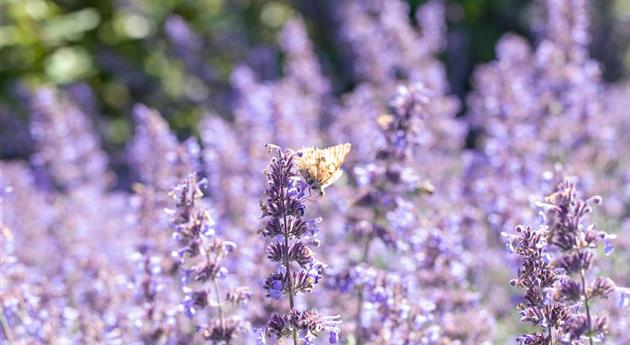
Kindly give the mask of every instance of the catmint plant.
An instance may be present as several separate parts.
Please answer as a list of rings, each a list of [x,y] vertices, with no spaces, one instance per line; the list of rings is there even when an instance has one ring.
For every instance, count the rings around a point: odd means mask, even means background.
[[[199,168],[198,158],[200,153],[198,145],[194,139],[180,143],[175,135],[170,129],[168,124],[158,111],[147,107],[141,104],[136,104],[133,110],[134,119],[136,124],[135,132],[127,147],[128,161],[139,181],[146,185],[152,186],[159,191],[167,192],[190,172]]]
[[[179,260],[184,295],[183,308],[185,315],[192,319],[202,311],[208,309],[214,311],[207,325],[195,325],[196,329],[200,332],[203,338],[214,344],[231,344],[235,342],[239,335],[248,329],[250,325],[235,313],[228,315],[229,302],[232,306],[237,307],[247,304],[251,298],[251,291],[245,287],[232,289],[225,295],[222,286],[228,272],[224,262],[229,254],[234,251],[236,244],[223,239],[216,234],[215,225],[207,208],[203,206],[201,186],[205,181],[198,181],[195,174],[190,174],[183,182],[174,188],[171,194],[176,203],[176,207],[173,217],[173,224],[175,228],[174,237],[180,247],[174,254]]]
[[[100,143],[87,114],[64,93],[56,89],[48,87],[42,87],[33,92],[31,99],[31,105],[33,117],[30,126],[30,131],[35,143],[36,152],[31,159],[35,167],[44,168],[53,184],[60,189],[67,190],[78,189],[82,187],[99,191],[105,189],[111,180],[111,176],[107,169],[108,157],[100,147]]]
[[[517,279],[511,281],[511,285],[527,289],[523,303],[519,304],[521,321],[530,323],[539,329],[535,332],[526,334],[516,339],[521,344],[594,344],[604,340],[608,331],[608,317],[603,313],[596,313],[595,300],[608,298],[613,292],[619,289],[612,280],[604,276],[597,276],[594,270],[595,264],[596,250],[601,243],[607,244],[603,252],[610,253],[613,236],[596,228],[595,224],[587,224],[587,215],[592,211],[592,204],[601,204],[601,198],[597,196],[586,199],[580,198],[574,182],[569,179],[564,179],[549,196],[540,203],[544,216],[544,225],[538,230],[518,226],[515,234],[504,234],[508,239],[509,248],[522,258]]]
[[[167,246],[163,240],[167,231],[162,209],[158,209],[158,194],[153,187],[137,184],[133,186],[135,193],[130,199],[130,203],[135,216],[133,224],[138,231],[138,238],[130,258],[134,271],[129,280],[129,284],[135,304],[130,308],[129,317],[130,327],[135,330],[137,336],[145,342],[161,342],[165,340],[178,338],[176,326],[176,311],[175,306],[177,301],[174,297],[175,286],[170,276],[176,265],[165,253]]]
[[[568,309],[561,303],[554,302],[550,295],[559,278],[549,261],[545,252],[547,244],[547,236],[546,229],[534,230],[530,228],[524,228],[519,226],[516,229],[517,235],[511,235],[511,246],[514,252],[522,258],[518,278],[511,281],[511,285],[526,289],[525,301],[518,306],[522,321],[531,323],[539,327],[539,331],[522,335],[516,339],[519,344],[550,344],[557,343],[556,333],[565,325],[569,313]]]
[[[423,186],[407,164],[421,118],[422,107],[427,104],[429,100],[427,91],[421,83],[409,87],[401,86],[391,104],[390,112],[382,115],[377,119],[385,145],[377,152],[374,162],[355,168],[355,172],[359,185],[364,187],[363,195],[357,199],[356,204],[360,207],[366,207],[372,210],[371,220],[351,217],[349,227],[357,237],[357,241],[362,249],[359,264],[369,264],[370,248],[373,240],[378,238],[386,244],[393,247],[397,247],[402,243],[398,240],[410,230],[408,226],[413,226],[411,222],[401,221],[410,217],[403,215],[405,209],[409,209],[410,203],[405,200],[408,193],[413,194],[423,188],[426,192],[430,192],[432,187],[428,183]],[[358,343],[362,343],[361,322],[363,315],[363,306],[366,292],[363,287],[358,287],[357,298],[357,308],[355,316],[355,338]],[[402,222],[391,222],[387,219],[398,219]]]
[[[360,192],[349,218],[349,228],[362,250],[357,267],[349,272],[343,272],[332,280],[332,286],[345,293],[351,286],[357,290],[357,308],[355,312],[355,342],[360,343],[414,342],[419,340],[484,342],[489,336],[490,323],[488,315],[478,305],[479,298],[465,282],[465,275],[469,270],[462,238],[467,219],[464,209],[458,210],[462,215],[447,214],[439,208],[455,208],[458,203],[452,194],[453,186],[443,182],[448,180],[440,176],[439,195],[433,197],[436,187],[426,178],[418,174],[425,159],[421,153],[437,146],[424,140],[431,133],[439,133],[426,124],[431,121],[431,113],[440,103],[434,103],[433,94],[420,83],[399,87],[389,104],[389,112],[376,117],[383,143],[377,150],[372,162],[357,166],[354,171]],[[456,320],[474,316],[478,321],[476,329],[466,329],[458,325]],[[387,265],[381,270],[371,266],[385,259],[394,254],[400,264],[393,267]],[[393,253],[373,254],[375,238]],[[422,219],[425,214],[430,219]]]
[[[259,343],[266,344],[266,338],[279,339],[285,338],[292,339],[293,344],[313,344],[314,340],[324,331],[328,331],[330,344],[338,343],[338,326],[340,322],[338,316],[325,316],[315,310],[299,310],[295,297],[300,294],[310,293],[321,280],[326,265],[316,259],[314,251],[310,248],[320,245],[317,236],[319,223],[322,218],[305,219],[308,186],[298,174],[295,159],[298,153],[272,145],[268,145],[269,150],[275,154],[264,173],[267,178],[267,185],[264,198],[261,202],[261,208],[264,225],[259,233],[270,242],[267,247],[267,258],[278,265],[278,269],[267,277],[263,287],[268,297],[278,300],[285,296],[289,299],[289,312],[276,312],[270,317],[265,330],[260,336]]]
[[[629,84],[603,80],[604,65],[588,55],[608,43],[597,29],[609,5],[580,0],[536,0],[523,18],[532,18],[530,35],[505,34],[496,44],[496,59],[475,68],[471,92],[458,88],[466,39],[460,20],[471,13],[455,1],[362,0],[320,1],[251,1],[178,2],[168,11],[136,1],[116,1],[99,22],[100,9],[41,6],[23,12],[23,1],[10,1],[7,44],[10,72],[0,100],[0,344],[268,344],[311,345],[329,342],[350,345],[487,345],[516,339],[515,343],[557,345],[630,344],[630,274],[630,158]],[[116,45],[81,47],[82,31]],[[311,148],[333,143],[349,143],[353,152],[328,151]],[[529,223],[506,235],[515,255],[506,255],[499,232]],[[573,182],[556,180],[563,175],[580,175],[580,193]],[[543,211],[542,225],[538,227],[535,204]],[[257,23],[253,30],[239,30],[252,19]],[[339,180],[324,196],[315,192]],[[511,315],[517,302],[521,321]],[[554,192],[539,202],[539,191]],[[22,68],[34,61],[45,68]],[[61,26],[66,20],[87,25]],[[336,170],[344,160],[345,176]],[[597,214],[590,210],[605,199]],[[318,232],[323,218],[327,231]],[[452,74],[447,77],[444,57]]]

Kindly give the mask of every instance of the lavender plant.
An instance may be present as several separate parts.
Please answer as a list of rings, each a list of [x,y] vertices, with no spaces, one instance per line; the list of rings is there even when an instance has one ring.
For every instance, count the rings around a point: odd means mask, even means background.
[[[36,153],[33,157],[33,163],[37,166],[46,166],[45,171],[49,171],[52,182],[62,189],[71,189],[80,187],[91,186],[101,189],[106,188],[111,179],[110,175],[107,170],[108,160],[107,155],[101,150],[99,140],[90,123],[88,118],[76,104],[66,95],[53,88],[40,88],[31,96],[31,103],[33,114],[30,130],[35,141]]]
[[[338,316],[324,316],[316,310],[298,310],[295,298],[299,294],[310,293],[322,278],[323,271],[326,265],[316,259],[313,251],[310,247],[319,245],[317,238],[319,218],[307,220],[303,218],[306,211],[305,205],[307,185],[298,175],[295,159],[295,152],[268,144],[270,151],[275,151],[277,156],[273,157],[265,173],[268,183],[264,198],[261,202],[262,215],[265,220],[264,227],[259,231],[262,236],[272,241],[267,248],[267,258],[280,267],[265,279],[264,286],[267,296],[277,300],[286,295],[289,301],[289,311],[285,313],[274,313],[269,319],[264,334],[261,334],[260,343],[265,343],[265,336],[274,339],[291,338],[296,345],[301,341],[305,344],[311,344],[324,331],[329,331],[329,342],[335,345],[338,341],[338,325],[340,321]]]
[[[588,55],[588,4],[584,1],[540,1],[542,15],[538,23],[539,43],[533,48],[521,37],[506,34],[497,45],[497,60],[479,68],[474,78],[475,89],[469,98],[470,116],[472,124],[483,132],[480,138],[481,156],[471,160],[470,196],[482,205],[489,215],[488,220],[499,233],[505,226],[512,227],[518,223],[529,223],[534,216],[533,212],[511,213],[507,205],[517,202],[526,210],[531,195],[538,189],[547,188],[554,166],[560,163],[568,174],[580,174],[588,191],[597,194],[604,193],[608,184],[619,181],[614,168],[604,171],[608,167],[616,166],[625,160],[607,134],[615,130],[604,110],[602,94],[604,90],[599,67]],[[491,184],[492,179],[508,180],[512,193],[499,190],[508,184]],[[593,175],[608,176],[601,181]]]
[[[605,108],[604,97],[606,87],[601,78],[600,66],[588,55],[590,3],[583,1],[538,1],[539,15],[534,25],[537,38],[533,46],[524,39],[513,34],[506,35],[496,44],[497,60],[477,68],[473,79],[474,89],[468,97],[469,121],[478,132],[478,150],[472,150],[467,163],[465,197],[480,208],[482,228],[492,228],[497,233],[520,224],[534,224],[536,213],[531,206],[540,190],[551,190],[559,175],[580,175],[585,193],[602,195],[608,201],[599,217],[614,234],[622,225],[616,220],[621,219],[627,199],[611,189],[624,188],[624,179],[617,169],[627,165],[624,155],[616,142],[610,140],[618,126]],[[504,270],[517,264],[505,265],[503,260],[490,260],[483,264],[489,277],[483,279],[488,287],[495,284],[491,278],[507,274]],[[499,236],[487,238],[479,245],[494,253],[488,257],[501,257]],[[488,301],[497,301],[495,314],[507,315],[509,294],[505,294],[503,298],[491,297]],[[603,263],[605,271],[617,272],[619,265]]]
[[[199,147],[194,138],[180,144],[176,137],[160,114],[155,110],[139,104],[134,107],[134,118],[136,122],[136,129],[135,134],[128,147],[129,162],[141,182],[163,192],[168,192],[180,179],[184,178],[189,171],[196,171],[199,167]],[[162,157],[162,159],[154,159],[155,155]]]
[[[189,341],[191,331],[185,327],[189,322],[180,316],[177,309],[181,299],[180,287],[176,280],[178,261],[170,255],[173,247],[169,236],[172,232],[169,218],[163,211],[169,204],[168,191],[191,170],[199,168],[199,146],[193,138],[180,143],[165,121],[158,112],[142,105],[137,105],[134,109],[134,116],[136,123],[135,135],[127,148],[129,162],[138,181],[132,185],[134,193],[130,198],[129,203],[133,212],[132,223],[138,234],[136,241],[127,251],[128,258],[135,268],[129,278],[129,285],[134,297],[134,302],[130,316],[130,327],[146,342],[160,342]],[[153,159],[154,154],[160,155],[163,159]]]
[[[340,30],[340,36],[351,48],[355,56],[354,68],[359,80],[365,80],[391,91],[399,81],[420,82],[432,89],[441,92],[446,89],[445,69],[434,57],[444,46],[444,8],[439,1],[430,1],[418,8],[416,15],[420,28],[415,27],[409,23],[409,6],[406,2],[397,0],[393,1],[372,0],[368,2],[356,1],[344,1],[339,9],[344,18]]]
[[[595,224],[585,225],[593,204],[602,203],[599,195],[585,200],[580,198],[574,182],[565,178],[552,194],[545,198],[545,202],[540,204],[545,214],[545,225],[537,231],[519,226],[516,229],[517,234],[507,234],[509,247],[522,258],[518,278],[511,281],[511,285],[527,289],[524,302],[519,305],[521,321],[529,323],[538,328],[538,332],[528,333],[516,339],[521,344],[593,344],[604,340],[608,332],[609,323],[608,318],[604,313],[595,314],[595,301],[609,297],[617,288],[614,282],[609,278],[595,275],[595,249],[602,243],[606,243],[606,253],[610,250],[609,240],[614,237],[603,231],[597,230]]]
[[[459,101],[448,94],[447,78],[443,64],[438,61],[436,57],[444,48],[445,18],[444,4],[439,1],[430,1],[417,8],[415,15],[418,27],[409,21],[409,5],[401,1],[383,1],[377,0],[367,2],[355,1],[344,1],[339,8],[342,20],[338,35],[345,45],[349,45],[356,56],[352,66],[357,74],[358,86],[350,92],[343,95],[339,107],[333,109],[333,120],[328,130],[333,140],[349,141],[363,157],[372,157],[381,144],[382,139],[376,119],[381,114],[388,111],[388,101],[399,85],[420,83],[432,92],[432,106],[425,109],[431,120],[426,122],[425,126],[431,129],[421,133],[417,140],[422,140],[426,148],[435,147],[436,151],[430,150],[423,152],[427,160],[436,152],[434,159],[443,160],[443,151],[459,150],[463,144],[466,129],[454,119],[459,109]],[[444,176],[436,172],[436,176]]]
[[[421,185],[417,178],[405,163],[409,157],[415,134],[418,129],[419,117],[422,107],[428,103],[428,95],[423,85],[419,84],[409,88],[401,87],[398,98],[393,101],[391,114],[381,115],[378,120],[383,132],[385,146],[377,153],[375,162],[364,167],[356,167],[356,173],[360,184],[367,188],[365,194],[357,201],[358,205],[368,206],[373,211],[372,220],[358,219],[354,220],[350,218],[350,229],[357,235],[363,249],[359,264],[368,264],[371,243],[374,239],[378,238],[388,245],[396,247],[403,245],[401,238],[405,238],[413,226],[413,216],[400,214],[410,206],[403,196],[407,193],[424,188],[426,192],[431,192],[433,187],[429,184]],[[363,336],[361,330],[365,293],[363,287],[359,287],[355,325],[356,329],[355,336],[357,343],[361,344]],[[393,223],[388,222],[388,215],[404,221]],[[399,210],[399,215],[394,215]]]
[[[130,326],[136,333],[138,338],[147,343],[157,343],[164,342],[168,339],[178,339],[177,330],[173,326],[177,324],[175,318],[176,313],[175,304],[176,298],[170,276],[175,267],[174,262],[164,255],[165,245],[158,240],[165,237],[159,232],[166,232],[164,221],[164,217],[161,217],[162,210],[158,208],[159,199],[154,189],[139,184],[134,186],[135,193],[130,199],[134,217],[133,225],[139,231],[139,237],[130,256],[134,269],[129,278],[129,285],[135,303],[130,307],[129,320]]]
[[[228,301],[235,307],[246,305],[251,298],[251,293],[248,288],[243,287],[231,289],[225,296],[220,285],[229,273],[223,262],[228,254],[235,250],[236,244],[222,239],[216,235],[213,221],[208,211],[201,203],[202,193],[199,186],[204,182],[197,181],[196,174],[191,174],[170,193],[176,201],[176,210],[173,216],[173,224],[175,228],[174,236],[180,246],[175,254],[179,259],[182,275],[181,279],[185,296],[183,302],[184,313],[191,319],[200,311],[208,308],[216,311],[206,325],[195,326],[204,339],[209,341],[213,344],[231,344],[236,341],[241,333],[245,332],[249,327],[248,323],[240,318],[238,314],[227,315]]]
[[[38,190],[41,198],[30,197],[31,205],[41,207],[39,211],[30,214],[29,208],[22,208],[21,217],[33,217],[33,221],[22,222],[12,217],[2,217],[2,226],[6,231],[2,240],[2,308],[6,331],[2,333],[7,339],[11,336],[16,342],[77,342],[81,341],[100,342],[108,339],[114,343],[122,337],[123,324],[118,316],[117,302],[124,298],[124,290],[118,275],[123,267],[114,255],[106,236],[102,236],[100,245],[104,252],[87,256],[84,251],[97,245],[89,240],[98,235],[85,230],[85,223],[88,217],[99,221],[104,230],[111,225],[89,212],[89,208],[77,206],[86,194],[102,206],[102,214],[112,214],[112,200],[105,201],[98,193],[88,193],[80,187],[70,194],[61,196]],[[0,205],[3,212],[25,204],[25,193],[37,185],[25,183],[32,179],[31,171],[17,164],[12,166],[3,162],[2,167],[3,176],[0,199]],[[16,237],[5,227],[10,224],[17,224],[20,231]],[[66,211],[69,207],[78,212],[73,214]],[[124,237],[119,244],[124,245]]]
[[[56,58],[40,59],[21,44],[9,54],[9,66],[45,60],[45,78],[30,72],[25,84],[2,83],[11,101],[0,100],[1,152],[0,177],[0,342],[15,344],[301,344],[394,345],[438,344],[479,345],[508,342],[524,331],[517,344],[630,344],[628,312],[630,273],[627,263],[630,250],[628,147],[627,84],[610,84],[601,79],[601,65],[591,58],[591,3],[582,0],[532,2],[532,33],[527,40],[511,33],[498,41],[495,60],[477,67],[464,116],[456,117],[461,105],[450,93],[442,53],[449,57],[453,35],[446,27],[456,27],[461,8],[453,2],[426,1],[416,9],[405,0],[348,0],[319,2],[204,2],[200,21],[191,19],[196,6],[182,1],[162,12],[160,5],[135,1],[113,4],[111,15],[95,19],[91,8],[77,12],[68,29],[99,22],[94,31],[60,33],[49,29],[65,18],[64,6],[44,0],[24,11],[10,4],[14,18],[27,18],[25,27],[8,22],[8,46],[17,44],[45,12],[56,16],[41,36],[68,39],[73,47],[52,43]],[[263,144],[273,142],[284,148],[350,142],[346,173],[321,201],[302,180],[301,152],[274,147],[271,165]],[[84,58],[75,38],[94,34],[125,47],[151,47],[140,74],[134,60],[107,50]],[[86,71],[89,81],[52,86],[58,66],[90,60],[103,71]],[[535,203],[542,208],[544,227],[521,227],[507,237],[518,257],[506,256],[498,233],[519,224],[536,224]],[[266,30],[226,31],[241,18],[241,10],[258,7],[250,15],[269,25]],[[584,195],[602,195],[601,212],[590,213],[599,198],[583,199],[569,180],[558,184],[560,176],[578,174]],[[518,277],[511,282],[526,293],[517,297],[506,283],[518,265]],[[101,116],[129,111],[131,117],[102,122]],[[511,316],[517,298],[523,324]],[[537,203],[539,191],[553,191],[547,199]],[[209,36],[199,32],[209,24],[213,29]],[[215,63],[225,55],[233,57],[228,63]],[[310,170],[310,183],[322,177]],[[16,116],[14,109],[23,109],[29,116]],[[325,219],[326,231],[319,232],[320,220]],[[318,26],[320,15],[329,26]]]
[[[380,128],[380,140],[376,141],[375,156],[370,162],[356,165],[354,177],[360,186],[352,193],[354,205],[347,210],[347,228],[351,242],[357,243],[358,255],[350,256],[350,269],[339,271],[327,284],[342,293],[356,292],[357,299],[355,312],[353,341],[357,343],[412,343],[427,339],[437,342],[458,340],[467,343],[482,343],[489,337],[488,331],[491,327],[488,318],[478,306],[478,296],[470,291],[464,277],[468,266],[462,238],[467,216],[450,216],[440,212],[440,208],[455,208],[456,200],[451,194],[456,188],[443,177],[438,178],[439,187],[433,186],[426,177],[420,175],[422,162],[431,160],[422,153],[442,145],[441,157],[446,156],[448,143],[437,144],[423,139],[440,132],[428,125],[431,114],[440,103],[434,103],[432,92],[420,84],[399,87],[390,104],[389,112],[381,115],[375,121]],[[479,320],[476,329],[466,329],[457,324],[457,319],[474,316]],[[437,187],[441,196],[424,204],[422,200],[431,197]],[[391,266],[385,263],[394,260],[401,265]]]

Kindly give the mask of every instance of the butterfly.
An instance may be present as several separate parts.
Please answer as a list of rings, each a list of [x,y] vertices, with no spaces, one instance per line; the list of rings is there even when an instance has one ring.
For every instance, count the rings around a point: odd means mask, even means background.
[[[351,144],[347,143],[337,145],[323,149],[308,147],[299,150],[297,156],[297,166],[300,173],[305,179],[310,188],[318,192],[320,196],[324,196],[324,190],[339,179],[344,174],[340,168],[351,148]]]

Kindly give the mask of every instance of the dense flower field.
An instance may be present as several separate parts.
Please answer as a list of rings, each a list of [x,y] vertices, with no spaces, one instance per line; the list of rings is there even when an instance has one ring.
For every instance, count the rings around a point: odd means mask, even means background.
[[[335,8],[339,14],[338,38],[358,83],[342,94],[335,92],[318,59],[304,22],[297,14],[286,23],[277,38],[283,55],[282,77],[268,81],[255,66],[243,62],[231,71],[229,78],[234,95],[229,116],[213,111],[212,101],[192,94],[191,101],[202,115],[194,135],[179,139],[159,111],[138,103],[133,107],[134,130],[121,158],[107,154],[100,140],[92,90],[83,83],[69,87],[43,86],[18,92],[28,111],[33,153],[27,158],[1,161],[1,343],[13,344],[283,344],[414,345],[427,344],[630,344],[630,85],[603,83],[600,65],[589,57],[589,13],[587,0],[537,1],[541,16],[534,44],[513,33],[499,39],[495,60],[476,67],[465,105],[451,94],[440,55],[445,47],[445,4],[432,0],[417,8],[412,21],[408,4],[399,0],[345,0]],[[172,59],[197,76],[197,82],[212,82],[202,62],[204,42],[183,19],[173,14],[164,22]],[[328,146],[348,143],[349,154],[322,155],[321,164],[308,160]],[[111,167],[124,160],[125,175]]]

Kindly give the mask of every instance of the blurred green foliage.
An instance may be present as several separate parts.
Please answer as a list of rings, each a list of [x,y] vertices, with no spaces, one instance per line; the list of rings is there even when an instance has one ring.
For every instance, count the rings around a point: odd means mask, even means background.
[[[62,86],[85,81],[93,90],[99,112],[106,121],[100,121],[98,129],[108,149],[120,147],[132,132],[128,111],[134,102],[142,102],[161,110],[176,131],[184,136],[190,134],[201,116],[200,103],[229,117],[229,102],[220,96],[228,92],[230,72],[235,64],[252,60],[252,52],[267,51],[270,59],[276,61],[275,69],[264,76],[271,77],[280,72],[280,56],[274,51],[276,34],[288,17],[300,12],[305,17],[324,67],[330,76],[337,76],[339,58],[332,45],[318,32],[321,28],[318,18],[305,10],[304,1],[236,0],[4,0],[0,4],[2,14],[0,22],[0,105],[13,116],[21,116],[25,121],[28,113],[22,98],[16,96],[16,89],[51,83]],[[525,0],[448,0],[449,46],[443,57],[448,69],[453,91],[462,97],[469,88],[469,80],[475,65],[493,59],[495,42],[504,32],[512,31],[531,38],[529,21],[533,3]],[[615,35],[623,35],[630,23],[630,2],[622,0],[605,0],[598,3],[594,23],[597,40],[599,32],[612,34],[605,42],[596,41],[594,55],[602,60],[612,73],[608,79],[619,80],[630,64],[630,53],[627,42],[615,42]],[[186,67],[181,59],[173,59],[173,49],[164,32],[165,21],[172,14],[180,16],[202,39],[205,47],[198,58],[211,72],[211,76],[204,79]],[[348,88],[342,80],[336,80],[338,93]],[[413,10],[425,0],[408,0]]]

